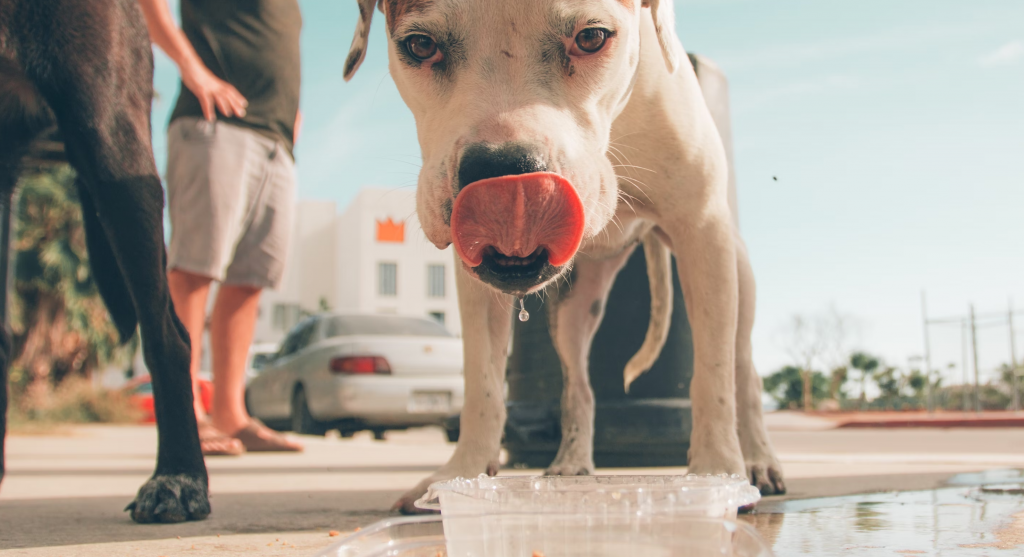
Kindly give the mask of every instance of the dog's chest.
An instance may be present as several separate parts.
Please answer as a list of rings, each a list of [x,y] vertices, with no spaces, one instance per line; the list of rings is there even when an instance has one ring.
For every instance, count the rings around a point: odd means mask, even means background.
[[[603,230],[593,237],[585,240],[580,248],[580,252],[594,259],[606,259],[619,254],[625,249],[640,241],[641,236],[647,232],[654,224],[649,221],[638,217],[620,201],[620,205],[613,220]]]

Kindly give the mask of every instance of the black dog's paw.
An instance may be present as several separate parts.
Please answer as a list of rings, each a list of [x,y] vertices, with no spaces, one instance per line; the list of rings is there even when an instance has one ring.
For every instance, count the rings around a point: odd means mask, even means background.
[[[126,507],[125,511],[131,511],[131,518],[138,523],[176,523],[188,520],[204,520],[210,512],[206,480],[185,474],[155,475],[140,488],[135,500]]]

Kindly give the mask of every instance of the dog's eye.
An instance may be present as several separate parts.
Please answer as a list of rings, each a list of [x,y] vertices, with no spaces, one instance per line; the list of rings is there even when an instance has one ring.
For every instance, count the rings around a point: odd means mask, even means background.
[[[585,53],[591,54],[600,50],[604,45],[610,33],[606,29],[598,28],[587,28],[578,33],[575,40],[576,46]]]
[[[431,38],[425,35],[412,35],[405,39],[405,45],[407,50],[412,57],[420,61],[428,60],[436,54],[438,50],[436,42]]]

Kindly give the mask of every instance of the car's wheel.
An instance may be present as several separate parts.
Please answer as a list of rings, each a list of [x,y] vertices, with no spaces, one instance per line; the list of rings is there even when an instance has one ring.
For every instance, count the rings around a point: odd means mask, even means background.
[[[252,404],[250,398],[251,394],[249,390],[250,389],[246,389],[244,395],[244,404],[246,411],[249,416],[253,416]]]
[[[440,425],[445,431],[448,441],[454,443],[459,440],[461,422],[459,414],[448,418]]]
[[[325,435],[327,428],[325,424],[314,419],[309,410],[306,396],[303,387],[300,385],[295,388],[292,399],[291,412],[291,428],[294,433],[314,435]]]
[[[459,428],[445,428],[446,435],[449,442],[454,443],[458,442],[460,432]]]

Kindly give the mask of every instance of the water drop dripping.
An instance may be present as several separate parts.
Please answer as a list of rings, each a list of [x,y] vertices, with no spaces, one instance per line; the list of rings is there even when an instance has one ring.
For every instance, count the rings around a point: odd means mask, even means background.
[[[525,322],[529,320],[530,315],[525,308],[524,302],[523,298],[519,298],[520,306],[521,310],[518,317],[521,322]]]

